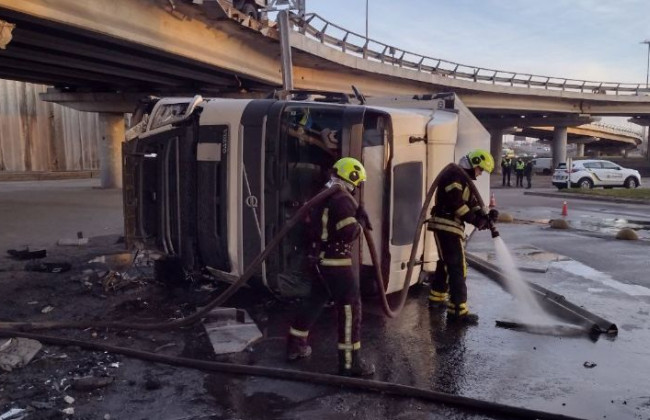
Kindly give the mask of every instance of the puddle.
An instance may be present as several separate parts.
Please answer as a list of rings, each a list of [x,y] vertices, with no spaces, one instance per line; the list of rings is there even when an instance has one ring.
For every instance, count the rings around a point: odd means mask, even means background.
[[[526,263],[547,263],[570,260],[571,259],[563,255],[543,250],[533,247],[522,247],[520,248],[512,249],[511,252],[517,261],[518,265],[526,265]],[[495,252],[479,252],[474,255],[476,255],[494,264],[498,260]]]

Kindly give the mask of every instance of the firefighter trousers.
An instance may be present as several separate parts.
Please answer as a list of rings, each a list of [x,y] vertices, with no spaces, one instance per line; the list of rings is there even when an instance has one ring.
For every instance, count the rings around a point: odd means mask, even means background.
[[[299,313],[290,330],[291,335],[306,338],[311,328],[318,318],[325,304],[332,298],[336,306],[337,314],[338,346],[339,350],[351,351],[360,349],[361,305],[359,282],[353,271],[351,266],[319,266],[320,278],[313,281],[310,297],[304,301]]]
[[[431,282],[431,295],[435,295],[440,296],[449,293],[449,301],[457,307],[466,303],[467,299],[466,274],[467,270],[465,255],[465,242],[463,238],[457,234],[445,231],[434,229],[433,232],[439,256],[435,273]]]

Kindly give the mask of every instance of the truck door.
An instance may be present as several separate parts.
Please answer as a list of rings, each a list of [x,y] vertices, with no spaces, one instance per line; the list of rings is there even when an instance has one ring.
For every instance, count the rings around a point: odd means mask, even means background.
[[[426,190],[425,181],[426,173],[425,169],[427,156],[426,143],[426,126],[428,118],[422,115],[412,113],[392,115],[393,142],[388,163],[389,182],[389,208],[387,246],[390,258],[387,293],[395,292],[401,289],[406,275],[408,260],[410,256],[419,214],[422,207]],[[421,237],[417,254],[418,259],[422,253],[423,241]],[[411,280],[411,284],[417,281],[417,274]]]

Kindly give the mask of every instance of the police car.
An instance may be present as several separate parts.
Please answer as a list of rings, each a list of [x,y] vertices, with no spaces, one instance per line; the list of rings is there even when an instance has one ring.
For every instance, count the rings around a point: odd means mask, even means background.
[[[641,185],[641,177],[638,171],[633,169],[624,168],[612,162],[605,160],[579,160],[572,163],[571,168],[567,168],[567,163],[560,163],[554,172],[552,179],[552,184],[559,189],[567,188],[570,181],[570,187],[577,187],[585,189],[590,189],[594,187],[598,187],[611,188],[615,187],[636,188]]]

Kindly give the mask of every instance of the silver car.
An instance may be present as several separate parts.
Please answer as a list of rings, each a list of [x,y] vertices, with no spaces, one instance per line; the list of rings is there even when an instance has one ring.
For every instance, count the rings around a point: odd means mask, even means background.
[[[552,184],[559,189],[567,188],[570,181],[570,187],[577,187],[587,189],[598,187],[611,188],[615,187],[636,188],[641,185],[641,177],[638,171],[633,169],[624,168],[612,162],[605,160],[583,160],[573,161],[570,169],[567,168],[566,163],[560,163],[555,170],[552,179]]]

